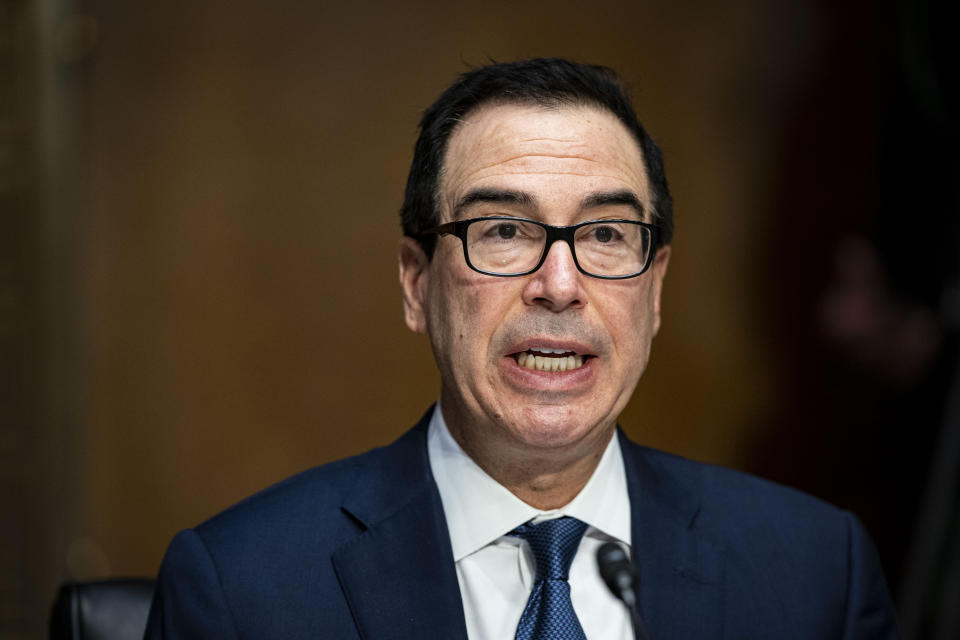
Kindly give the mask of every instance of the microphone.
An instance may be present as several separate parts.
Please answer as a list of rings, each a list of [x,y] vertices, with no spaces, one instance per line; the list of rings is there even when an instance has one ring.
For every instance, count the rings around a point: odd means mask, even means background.
[[[613,542],[606,542],[597,550],[597,562],[600,575],[613,594],[624,603],[630,613],[634,629],[634,635],[637,640],[648,640],[639,615],[636,590],[636,578],[632,564],[621,546]]]

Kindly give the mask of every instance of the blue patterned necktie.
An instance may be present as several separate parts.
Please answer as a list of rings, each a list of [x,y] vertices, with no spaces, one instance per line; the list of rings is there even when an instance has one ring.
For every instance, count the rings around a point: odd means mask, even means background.
[[[584,522],[570,517],[562,517],[533,525],[526,523],[511,531],[508,535],[525,539],[529,543],[536,562],[536,576],[534,586],[517,628],[515,640],[587,640],[573,608],[568,580],[569,568],[587,526]]]

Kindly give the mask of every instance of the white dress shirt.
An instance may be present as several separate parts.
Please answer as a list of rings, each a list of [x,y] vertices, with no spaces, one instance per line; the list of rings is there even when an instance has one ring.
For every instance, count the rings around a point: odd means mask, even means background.
[[[569,577],[573,605],[588,640],[632,640],[634,636],[629,615],[623,604],[612,595],[600,577],[596,565],[596,551],[603,542],[614,540],[630,551],[631,539],[630,507],[623,461],[617,437],[612,438],[590,480],[577,496],[563,508],[545,512],[526,504],[484,472],[462,449],[449,432],[438,403],[428,428],[428,452],[431,469],[440,493],[451,541],[469,638],[473,640],[506,640],[514,638],[517,626],[534,584],[535,562],[527,542],[504,534],[533,518],[536,522],[563,516],[575,517],[589,525],[571,565]]]

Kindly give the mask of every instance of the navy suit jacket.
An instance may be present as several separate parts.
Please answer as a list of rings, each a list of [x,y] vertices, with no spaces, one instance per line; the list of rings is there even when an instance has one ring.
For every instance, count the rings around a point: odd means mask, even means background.
[[[426,439],[430,411],[415,427],[390,446],[306,471],[260,493],[174,538],[162,562],[146,638],[251,639],[466,639],[466,629],[453,557],[440,497],[429,466]],[[642,614],[650,640],[898,638],[893,610],[872,542],[853,516],[803,494],[740,473],[698,463],[635,445],[620,434],[632,511],[633,555],[639,577]]]

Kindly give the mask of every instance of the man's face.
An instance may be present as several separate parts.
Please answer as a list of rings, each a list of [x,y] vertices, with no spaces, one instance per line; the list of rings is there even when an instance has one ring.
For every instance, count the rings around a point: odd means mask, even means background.
[[[571,452],[608,437],[647,363],[651,341],[659,327],[660,293],[670,248],[661,248],[649,270],[638,278],[603,281],[578,272],[567,243],[554,243],[542,267],[531,275],[507,278],[480,274],[467,267],[459,238],[443,235],[430,262],[414,242],[406,238],[401,245],[400,263],[407,325],[415,331],[428,333],[442,379],[442,408],[452,433],[469,453],[479,442],[535,452]],[[485,106],[468,116],[450,138],[439,189],[441,222],[492,215],[524,217],[560,226],[607,218],[649,219],[651,197],[640,149],[627,129],[612,114],[593,108],[566,106],[555,109],[516,105]],[[543,357],[558,356],[550,351],[575,354],[574,361],[583,365],[567,371],[538,371],[520,365],[520,354],[538,353]],[[626,202],[633,197],[643,211]]]

